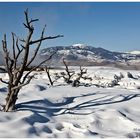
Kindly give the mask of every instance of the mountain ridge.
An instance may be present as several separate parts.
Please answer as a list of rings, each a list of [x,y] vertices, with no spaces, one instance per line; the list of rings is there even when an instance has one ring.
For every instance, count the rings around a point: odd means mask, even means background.
[[[77,65],[89,66],[102,65],[113,65],[120,64],[133,66],[135,63],[139,63],[135,65],[139,65],[140,63],[140,54],[138,53],[120,52],[118,52],[110,51],[100,47],[97,48],[89,45],[79,44],[73,44],[75,45],[63,46],[57,46],[53,47],[45,48],[40,51],[39,56],[42,59],[44,59],[51,54],[55,52],[56,52],[52,59],[49,63],[53,65],[63,65],[62,61],[64,57],[65,59],[69,64],[74,66]],[[135,52],[137,51],[132,51]]]

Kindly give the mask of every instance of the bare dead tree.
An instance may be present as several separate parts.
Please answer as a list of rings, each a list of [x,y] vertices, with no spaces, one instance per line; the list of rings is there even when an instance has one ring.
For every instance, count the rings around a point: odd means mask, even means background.
[[[70,71],[68,65],[65,60],[66,59],[63,59],[63,63],[65,67],[66,74],[63,74],[63,79],[64,77],[65,82],[69,84],[72,83],[72,79],[71,81],[72,76],[76,73],[74,71]]]
[[[50,75],[50,68],[49,67],[45,67],[44,69],[47,74],[49,81],[51,86],[53,86],[53,85],[54,81],[53,83],[51,76]]]
[[[80,79],[83,78],[85,80],[90,79],[88,80],[92,80],[92,78],[87,76],[82,76],[85,74],[87,74],[87,69],[83,68],[80,66],[80,72],[78,73],[78,77],[73,81],[72,86],[75,87],[79,86],[80,82]]]
[[[92,78],[88,76],[84,75],[87,74],[87,69],[83,68],[80,66],[80,73],[78,74],[79,76],[79,81],[81,77],[82,79],[87,80],[93,81],[92,80]]]
[[[53,74],[56,76],[52,79],[50,72],[50,67],[45,67],[44,69],[46,72],[51,86],[53,86],[56,81],[60,78],[62,77],[58,75],[58,73]]]
[[[9,78],[8,82],[1,79],[0,80],[2,82],[8,85],[8,91],[6,99],[6,103],[3,107],[3,111],[5,112],[12,111],[15,107],[16,102],[18,98],[18,94],[21,88],[26,85],[29,84],[33,76],[30,75],[32,71],[33,71],[37,68],[38,68],[47,61],[51,59],[54,54],[54,53],[49,56],[48,58],[37,65],[32,67],[29,71],[24,74],[24,72],[32,63],[36,57],[42,43],[42,41],[44,41],[50,39],[54,39],[60,37],[62,37],[62,35],[52,36],[44,37],[45,28],[46,26],[43,28],[40,38],[35,40],[32,40],[32,37],[34,32],[34,28],[33,23],[39,20],[37,19],[29,19],[28,13],[28,9],[24,12],[25,16],[25,23],[23,23],[28,32],[27,36],[25,39],[21,39],[18,37],[13,33],[12,34],[12,54],[9,53],[7,42],[6,35],[5,33],[4,38],[2,41],[2,45],[4,54],[4,58],[7,71]],[[29,55],[30,47],[34,45],[34,46],[37,45],[31,58],[29,58]],[[22,57],[23,57],[21,61],[22,61],[21,65],[18,64],[19,58]]]

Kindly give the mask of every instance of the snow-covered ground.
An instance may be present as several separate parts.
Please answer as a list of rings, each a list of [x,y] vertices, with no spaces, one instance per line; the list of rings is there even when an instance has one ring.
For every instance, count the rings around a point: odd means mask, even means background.
[[[105,137],[110,138],[110,137],[117,138],[131,138],[140,137],[140,78],[139,80],[140,72],[138,71],[129,71],[134,77],[134,79],[127,77],[127,71],[114,68],[104,67],[87,67],[88,71],[88,75],[92,77],[93,81],[87,80],[81,80],[81,83],[87,83],[87,86],[82,85],[78,87],[73,87],[64,83],[62,78],[58,80],[53,87],[49,86],[47,76],[45,72],[36,72],[35,80],[34,78],[31,83],[22,88],[17,103],[17,110],[8,113],[2,112],[0,114],[0,137],[22,137],[26,138],[30,137],[59,138],[103,138]],[[2,105],[5,101],[6,93],[6,85],[0,82],[0,102]],[[117,86],[111,87],[107,86],[114,78],[114,74],[118,75],[121,73],[125,76],[119,81]],[[7,79],[7,75],[1,72],[0,77]],[[51,70],[52,74],[58,72],[58,73],[63,70]],[[72,67],[78,73],[79,68]],[[97,85],[105,85],[99,88]]]

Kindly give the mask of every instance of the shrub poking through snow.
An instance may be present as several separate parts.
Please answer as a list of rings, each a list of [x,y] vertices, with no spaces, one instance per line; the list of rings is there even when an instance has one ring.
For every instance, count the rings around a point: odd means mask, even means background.
[[[133,75],[129,72],[127,72],[128,79],[129,78],[133,78],[134,79]]]
[[[63,59],[63,63],[65,67],[65,73],[62,73],[62,78],[63,76],[64,80],[67,84],[71,84],[73,82],[72,78],[75,73],[74,71],[69,70],[68,64],[66,63],[65,59]]]
[[[82,76],[86,74],[87,74],[87,69],[83,68],[80,66],[80,71],[77,75],[79,76],[73,81],[72,86],[74,87],[78,87],[80,83],[80,80],[81,78],[85,80],[89,79],[92,80],[92,78],[86,76]]]

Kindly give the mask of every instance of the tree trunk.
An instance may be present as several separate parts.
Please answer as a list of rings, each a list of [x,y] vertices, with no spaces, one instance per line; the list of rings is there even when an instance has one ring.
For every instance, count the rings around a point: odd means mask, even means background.
[[[4,112],[6,112],[14,110],[15,108],[16,100],[19,98],[17,98],[19,90],[14,90],[9,93],[8,94],[6,98],[6,104],[3,109]]]
[[[53,86],[53,82],[50,75],[49,70],[47,67],[46,69],[45,69],[50,82],[51,86]]]

